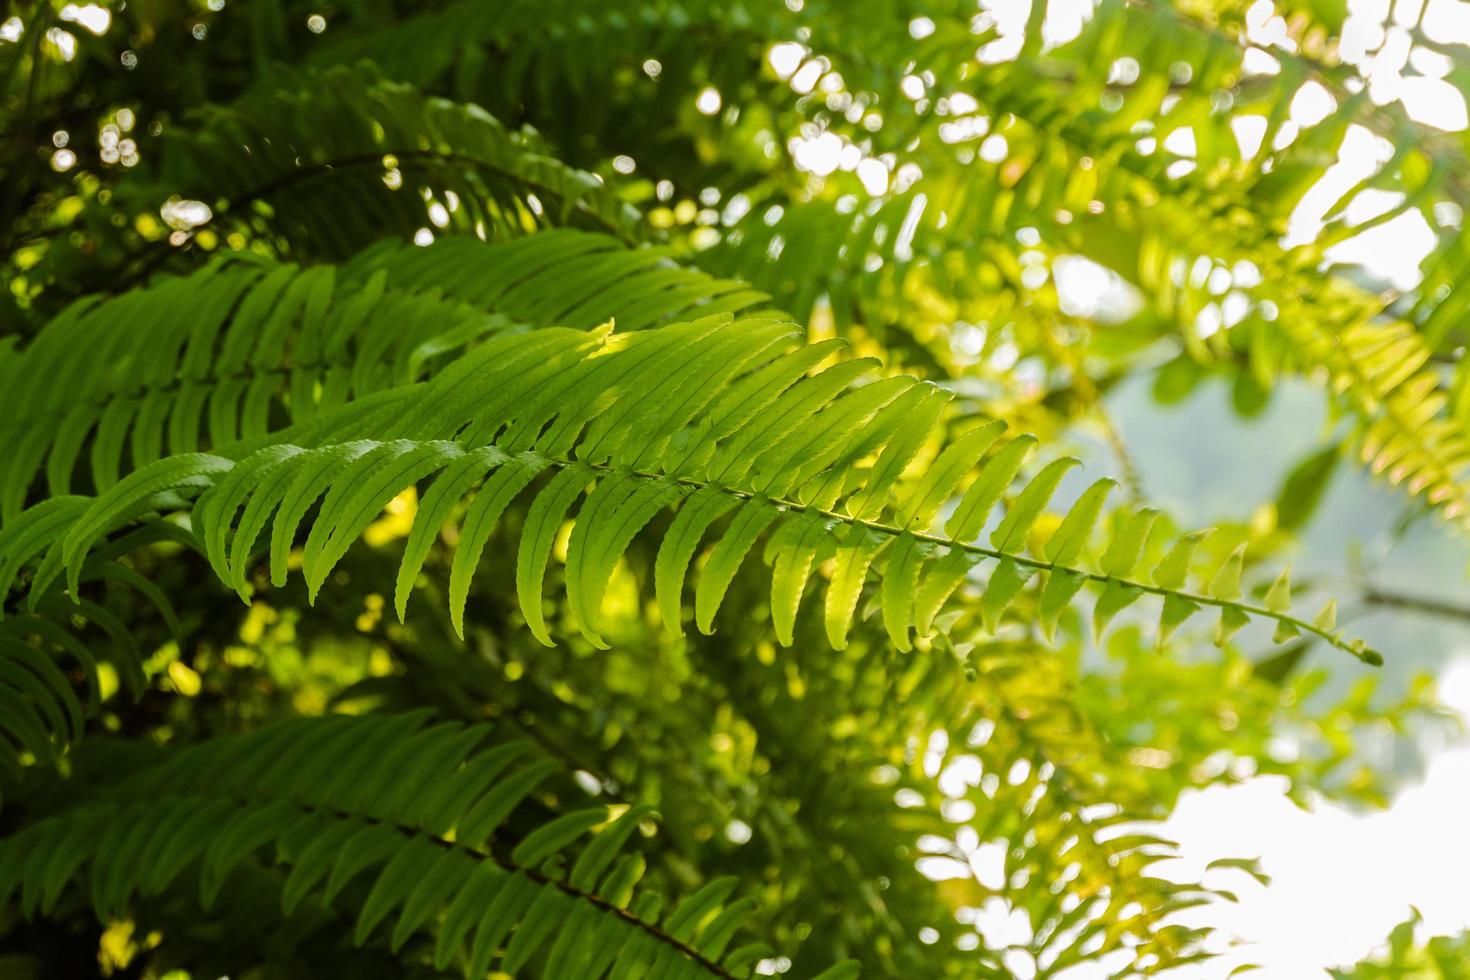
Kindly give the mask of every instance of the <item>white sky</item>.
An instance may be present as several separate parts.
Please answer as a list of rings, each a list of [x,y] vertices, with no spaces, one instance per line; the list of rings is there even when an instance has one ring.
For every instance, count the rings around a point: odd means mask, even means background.
[[[1258,857],[1273,881],[1263,888],[1241,872],[1215,872],[1211,882],[1235,890],[1242,902],[1212,906],[1204,918],[1247,943],[1207,966],[1173,975],[1223,979],[1236,964],[1255,963],[1263,968],[1252,976],[1284,980],[1316,980],[1330,967],[1353,964],[1381,945],[1393,927],[1409,918],[1411,905],[1423,914],[1423,935],[1449,935],[1470,927],[1470,833],[1470,746],[1460,744],[1435,754],[1422,780],[1400,793],[1386,811],[1359,813],[1334,805],[1317,805],[1308,813],[1286,798],[1280,777],[1259,777],[1235,787],[1217,787],[1186,794],[1160,834],[1180,842],[1182,858],[1158,869],[1172,877],[1197,880],[1207,862],[1222,857]],[[1466,651],[1440,676],[1441,697],[1470,722],[1470,651]]]

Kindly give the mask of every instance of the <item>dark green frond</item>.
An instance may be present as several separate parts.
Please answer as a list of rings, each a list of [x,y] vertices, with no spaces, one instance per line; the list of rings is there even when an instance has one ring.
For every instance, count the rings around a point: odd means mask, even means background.
[[[376,77],[371,69],[336,69],[275,77],[267,89],[251,93],[231,107],[210,106],[196,125],[174,133],[161,181],[180,195],[212,204],[222,232],[234,227],[266,233],[292,254],[343,258],[379,238],[431,233],[440,228],[485,236],[515,237],[547,225],[567,224],[605,232],[629,242],[643,237],[641,216],[598,178],[560,163],[530,130],[512,131],[478,107],[429,96],[416,88]]]
[[[355,256],[346,266],[351,276],[362,279],[381,271],[393,287],[438,292],[530,327],[559,326],[586,330],[612,319],[620,330],[641,330],[664,323],[719,313],[738,313],[765,305],[769,297],[740,280],[716,278],[676,263],[666,251],[656,247],[628,249],[606,235],[555,229],[512,242],[487,244],[466,236],[447,236],[425,247],[385,243]]]
[[[652,814],[648,807],[594,807],[547,818],[526,803],[560,767],[534,758],[523,742],[492,743],[488,726],[429,725],[423,712],[400,716],[334,716],[285,722],[252,735],[221,738],[187,750],[122,782],[104,797],[35,823],[0,846],[0,898],[18,892],[26,916],[50,913],[70,884],[86,881],[92,906],[103,920],[122,912],[134,895],[156,895],[196,878],[200,905],[211,907],[237,865],[256,855],[289,871],[280,900],[286,917],[310,894],[329,904],[350,892],[358,903],[353,944],[387,942],[391,950],[478,978],[494,963],[511,974],[541,955],[545,977],[749,977],[757,953],[749,947],[730,948],[749,906],[727,902],[736,882],[713,881],[661,916],[659,899],[637,888],[645,863],[625,843]],[[422,932],[432,932],[434,943],[409,943]]]
[[[569,159],[595,161],[604,143],[663,160],[699,159],[682,133],[667,122],[689,111],[690,95],[707,84],[728,93],[756,81],[773,98],[780,98],[778,78],[761,78],[760,65],[770,41],[795,38],[798,29],[787,11],[766,4],[704,0],[667,0],[634,4],[573,0],[516,0],[489,5],[463,0],[421,12],[393,28],[329,34],[309,61],[319,65],[346,64],[365,59],[382,66],[388,77],[486,107],[505,120],[530,119]],[[651,60],[658,65],[655,78],[644,68]]]
[[[23,408],[4,423],[0,444],[11,463],[4,476],[3,503],[7,519],[20,509],[35,474],[44,467],[52,494],[71,491],[79,457],[87,454],[91,486],[105,491],[125,472],[170,454],[252,438],[383,388],[415,380],[442,354],[510,324],[466,306],[429,295],[385,289],[384,276],[339,282],[332,266],[301,267],[263,262],[217,262],[198,273],[99,304],[81,301],[51,323],[29,347],[0,357],[0,382]]]

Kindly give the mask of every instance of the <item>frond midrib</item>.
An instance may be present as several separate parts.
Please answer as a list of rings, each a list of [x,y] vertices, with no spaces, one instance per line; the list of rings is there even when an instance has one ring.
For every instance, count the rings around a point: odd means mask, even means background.
[[[521,875],[541,885],[555,888],[572,898],[589,903],[602,911],[647,934],[661,944],[675,949],[720,980],[737,980],[735,975],[652,923],[594,893],[577,888],[567,881],[552,877],[535,868],[524,866],[491,848],[470,846],[424,829],[416,828],[390,819],[300,800],[262,795],[248,796],[239,793],[171,793],[163,798],[230,802],[242,807],[285,801],[304,814],[316,814],[392,829],[408,839],[422,839],[443,850],[464,854],[468,859],[492,862],[508,873]]]
[[[821,508],[785,497],[772,497],[714,481],[550,454],[532,448],[517,454],[534,456],[559,471],[576,466],[604,474],[624,473],[649,482],[675,483],[693,490],[714,489],[738,500],[763,500],[779,511],[803,513],[865,529],[891,539],[907,535],[919,541],[949,549],[958,549],[982,559],[1009,561],[1033,570],[1079,577],[1091,582],[1220,609],[1229,609],[1290,626],[1316,637],[1366,663],[1377,665],[1383,661],[1376,651],[1360,648],[1342,636],[1289,613],[1273,611],[1261,605],[1225,599],[1189,590],[1166,587],[1066,564],[1060,564],[971,542],[964,542],[933,533],[902,528],[883,521],[859,518],[833,510]],[[499,447],[493,441],[474,448]]]
[[[392,156],[399,160],[419,160],[430,164],[459,165],[493,173],[498,177],[532,191],[559,198],[561,192],[555,188],[481,157],[456,151],[393,148],[385,146],[376,152],[350,154],[304,165],[251,188],[230,200],[228,209],[221,212],[228,214],[261,199],[267,198],[294,185],[332,175],[334,170],[373,167],[382,168],[384,156]],[[617,238],[625,245],[636,246],[640,241],[580,201],[573,205],[580,214],[598,225],[601,230]]]
[[[1361,651],[1341,637],[1293,615],[1272,611],[1261,605],[1224,599],[1182,589],[1172,589],[1069,565],[1061,564],[971,543],[962,542],[936,534],[905,529],[885,522],[860,518],[782,497],[771,497],[719,483],[590,461],[558,457],[532,451],[558,469],[578,465],[603,473],[623,472],[651,481],[674,482],[693,489],[713,488],[741,500],[763,499],[781,510],[806,513],[864,528],[891,538],[907,535],[923,542],[952,549],[957,548],[979,557],[1013,562],[1031,569],[1081,577],[1100,585],[1112,585],[1162,597],[1169,597],[1221,609],[1231,609],[1289,625],[1312,635],[1369,664],[1378,665],[1383,661],[1376,651]]]

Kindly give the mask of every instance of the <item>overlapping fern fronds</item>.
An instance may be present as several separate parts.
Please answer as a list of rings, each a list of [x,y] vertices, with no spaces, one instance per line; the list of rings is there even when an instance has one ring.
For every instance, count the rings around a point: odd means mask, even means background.
[[[147,686],[144,640],[109,598],[114,591],[137,596],[174,637],[182,635],[180,619],[166,593],[123,559],[138,549],[162,545],[174,549],[194,547],[194,537],[176,523],[158,519],[125,534],[93,552],[84,563],[78,583],[82,590],[69,597],[43,589],[33,590],[24,603],[0,587],[0,706],[0,771],[13,775],[32,762],[51,763],[58,759],[68,744],[81,740],[87,718],[96,713],[107,694],[102,677],[102,664],[133,699],[141,697]],[[24,527],[0,529],[0,580],[10,583],[31,562],[36,534],[44,536],[70,521],[86,507],[88,498],[59,495],[29,509],[30,520]],[[58,554],[29,571],[43,579],[51,576]],[[167,495],[158,501],[160,507],[172,502]]]
[[[916,261],[932,275],[941,294],[954,293],[962,270],[985,265],[993,253],[1013,262],[1019,249],[1001,236],[1023,228],[1037,229],[1047,248],[1082,250],[1089,237],[1134,236],[1140,227],[1167,244],[1168,261],[1272,249],[1301,193],[1323,172],[1354,116],[1339,112],[1280,148],[1273,146],[1287,117],[1270,109],[1287,103],[1304,78],[1299,72],[1243,79],[1243,47],[1215,33],[1193,29],[1166,6],[1102,4],[1076,40],[1043,54],[1040,30],[1028,31],[1025,46],[1014,58],[975,64],[975,46],[993,38],[976,24],[968,28],[971,44],[957,42],[953,23],[915,43],[906,38],[903,19],[888,33],[889,58],[868,58],[871,28],[817,10],[809,14],[815,25],[805,62],[792,74],[817,73],[817,92],[844,91],[882,115],[883,125],[869,135],[856,111],[850,120],[809,98],[815,123],[876,155],[889,149],[898,192],[882,199],[885,215],[873,216],[877,202],[820,224],[790,208],[780,221],[757,209],[740,225],[742,250],[762,255],[775,235],[803,262],[784,283],[816,297],[824,290],[808,285],[814,274],[840,281],[838,291],[867,290],[876,297]],[[1231,125],[1240,118],[1258,118],[1266,129],[1254,155],[1243,153]],[[746,275],[781,297],[770,281],[785,271],[779,266]],[[923,78],[923,98],[901,95],[904,74]],[[1107,254],[1098,260],[1127,274],[1126,256]],[[945,265],[944,253],[969,253],[975,261]],[[1171,150],[1173,134],[1190,137],[1188,152]],[[857,185],[839,173],[832,178],[844,191]],[[1119,64],[1130,66],[1120,79],[1113,76]],[[1374,111],[1364,97],[1353,108]],[[806,316],[806,306],[792,304],[795,315]],[[999,153],[985,144],[1003,140]],[[833,303],[841,317],[849,308]]]
[[[86,881],[92,906],[103,920],[123,912],[131,899],[182,887],[185,873],[197,868],[199,902],[212,906],[234,868],[257,854],[290,870],[280,894],[285,918],[312,894],[330,906],[363,874],[372,879],[357,913],[353,944],[380,943],[390,921],[389,949],[478,978],[496,961],[503,972],[515,973],[534,957],[545,956],[541,974],[550,977],[744,977],[769,950],[757,943],[731,947],[755,901],[729,900],[738,883],[730,878],[711,881],[663,915],[658,897],[637,888],[646,866],[640,854],[624,853],[628,840],[652,815],[650,808],[596,806],[549,818],[528,813],[526,802],[560,767],[556,762],[533,759],[525,742],[491,742],[487,725],[428,724],[427,712],[394,716],[332,716],[284,722],[250,735],[221,738],[183,751],[128,778],[107,794],[31,824],[0,846],[0,899],[18,892],[24,915],[47,914],[73,882]],[[827,980],[856,976],[851,966],[836,966],[821,975]],[[433,946],[414,940],[424,932],[434,932]]]
[[[1253,337],[1234,346],[1263,357],[1255,377],[1269,382],[1284,359],[1297,371],[1326,375],[1339,394],[1355,378],[1370,382],[1343,402],[1359,422],[1364,460],[1452,520],[1465,513],[1464,423],[1441,407],[1452,396],[1417,364],[1431,348],[1379,322],[1384,303],[1350,279],[1321,271],[1327,247],[1461,189],[1455,182],[1459,150],[1414,137],[1413,123],[1341,85],[1340,73],[1284,52],[1280,72],[1251,75],[1243,65],[1247,42],[1201,26],[1169,6],[1102,4],[1076,40],[1043,53],[1037,23],[1014,58],[978,65],[941,30],[910,46],[917,59],[904,71],[923,79],[924,97],[900,97],[897,68],[865,59],[861,27],[853,37],[815,8],[809,15],[818,27],[801,70],[817,69],[818,91],[850,91],[884,109],[884,125],[873,137],[816,101],[810,107],[817,124],[872,152],[893,147],[895,175],[915,169],[895,192],[868,202],[841,173],[823,198],[754,206],[701,261],[707,268],[755,281],[801,318],[824,301],[840,323],[906,331],[946,363],[949,322],[1055,316],[1055,300],[1030,301],[1010,232],[1034,233],[1043,255],[1082,253],[1140,287],[1150,310],[1135,328],[1173,330],[1200,360],[1230,355],[1233,332]],[[1355,125],[1393,138],[1394,158],[1329,202],[1323,231],[1308,243],[1283,248],[1289,218],[1334,161]],[[1290,120],[1286,107],[1308,81],[1327,84],[1338,110],[1307,127]],[[1365,225],[1348,222],[1346,207],[1359,193],[1392,190],[1397,200]],[[1260,124],[1254,150],[1244,149],[1235,129],[1242,123]],[[1427,321],[1437,304],[1427,289],[1417,312]],[[996,310],[996,293],[1015,292],[1014,309]],[[1456,305],[1435,317],[1441,331]],[[1237,284],[1231,277],[1243,264],[1251,271]],[[1233,294],[1222,306],[1220,277]]]
[[[912,934],[903,923],[926,923],[926,876],[943,882],[944,896],[955,906],[977,908],[1009,903],[1011,915],[1028,919],[1033,934],[1014,940],[1043,970],[1106,955],[1120,973],[1130,951],[1138,969],[1188,964],[1200,950],[1201,931],[1178,926],[1171,915],[1187,905],[1229,899],[1193,882],[1164,880],[1152,868],[1173,851],[1152,820],[1158,814],[1128,798],[1120,777],[1100,780],[1089,773],[1129,768],[1122,748],[1109,743],[1076,709],[1066,654],[1039,656],[1029,639],[997,638],[961,623],[935,642],[937,656],[895,658],[880,624],[858,622],[847,652],[836,656],[822,648],[820,618],[808,612],[799,618],[795,646],[770,667],[730,658],[716,637],[699,645],[701,670],[712,672],[721,693],[754,728],[761,753],[772,760],[769,795],[795,801],[787,835],[835,844],[847,857],[842,870],[852,881],[812,881],[807,887],[834,895],[861,893],[894,936]],[[960,954],[961,975],[1008,978],[1004,946]],[[917,973],[900,942],[892,960],[878,959],[890,975]],[[738,645],[761,643],[762,624],[731,624]],[[793,677],[792,692],[771,692],[770,674]],[[939,948],[953,941],[946,917],[928,915],[929,924],[941,918]],[[903,808],[902,830],[884,817],[896,803]],[[987,854],[999,846],[1004,846],[1003,875]],[[918,840],[917,873],[905,845]],[[813,730],[830,734],[819,746],[810,737]],[[872,773],[871,779],[850,780],[848,772]],[[785,853],[802,855],[799,842]]]
[[[199,272],[103,302],[81,301],[50,323],[32,344],[0,351],[0,385],[23,407],[0,425],[0,450],[10,461],[0,479],[0,512],[8,520],[22,507],[38,471],[44,469],[51,495],[71,493],[78,462],[85,455],[92,488],[105,491],[122,474],[171,453],[185,453],[252,439],[387,388],[413,382],[487,335],[553,324],[587,329],[611,317],[630,330],[644,328],[667,318],[744,309],[764,299],[757,291],[675,266],[655,250],[630,251],[606,236],[566,229],[492,245],[467,237],[447,239],[425,248],[389,245],[366,251],[345,265],[300,267],[261,260],[218,261]]]
[[[1113,522],[1119,529],[1099,559],[1091,543],[1113,481],[1094,483],[1044,541],[1032,533],[1074,459],[1054,459],[1001,508],[1036,439],[1001,439],[1001,423],[981,425],[952,440],[917,481],[900,481],[937,426],[949,394],[908,377],[871,378],[878,365],[870,359],[843,361],[808,376],[839,344],[800,345],[792,325],[774,319],[715,317],[626,335],[556,329],[492,338],[422,385],[391,389],[278,434],[267,445],[242,447],[237,458],[195,453],[166,458],[129,476],[70,521],[32,532],[40,520],[23,515],[11,533],[35,556],[59,546],[35,587],[49,585],[64,564],[71,586],[97,539],[156,506],[157,495],[207,492],[192,509],[194,529],[218,574],[245,595],[256,538],[270,525],[272,580],[284,582],[292,543],[311,509],[302,567],[312,595],[378,511],[407,486],[437,474],[419,510],[399,578],[396,602],[403,609],[433,537],[473,486],[484,482],[465,515],[451,582],[451,614],[458,625],[480,551],[506,506],[543,474],[523,530],[517,566],[517,593],[532,633],[549,643],[541,603],[548,558],[560,525],[583,499],[567,552],[568,605],[581,630],[596,644],[603,593],[614,566],[634,536],[660,512],[677,506],[678,520],[666,530],[655,584],[668,628],[682,629],[682,589],[695,553],[712,528],[725,527],[702,567],[694,597],[696,625],[708,632],[736,568],[763,535],[773,570],[771,616],[778,638],[789,643],[794,615],[816,567],[835,561],[825,600],[827,639],[842,647],[870,571],[881,567],[886,587],[881,612],[895,644],[907,650],[913,627],[926,634],[947,598],[974,567],[992,563],[982,616],[992,630],[1023,585],[1046,572],[1041,621],[1047,628],[1088,581],[1104,587],[1095,615],[1099,627],[1148,592],[1164,597],[1164,635],[1206,605],[1220,609],[1224,636],[1256,616],[1276,621],[1283,637],[1307,631],[1366,659],[1377,655],[1335,633],[1329,608],[1315,624],[1290,616],[1284,574],[1260,606],[1238,602],[1243,553],[1237,551],[1209,581],[1197,577],[1191,563],[1200,534],[1176,541],[1145,582],[1136,578],[1155,515],[1147,510]],[[941,535],[928,533],[940,509],[959,497]],[[975,540],[999,516],[985,546]],[[993,449],[976,479],[972,469]]]
[[[760,64],[770,42],[795,37],[797,28],[788,12],[762,4],[693,0],[634,4],[598,3],[587,0],[516,0],[490,6],[464,0],[421,12],[391,29],[343,30],[324,37],[308,63],[326,65],[372,60],[391,78],[486,107],[505,120],[530,119],[570,160],[596,161],[601,146],[614,145],[665,161],[698,160],[682,133],[666,122],[688,111],[691,94],[708,85],[722,92],[751,91],[752,84],[779,100],[779,80],[761,76]]]
[[[30,346],[0,352],[0,381],[31,407],[0,428],[0,442],[10,459],[0,491],[10,516],[22,507],[43,468],[52,496],[28,512],[28,524],[0,532],[0,578],[10,584],[36,554],[37,539],[86,508],[82,498],[68,495],[74,485],[105,491],[123,474],[168,454],[261,440],[271,432],[394,385],[412,382],[489,334],[522,331],[554,322],[589,328],[609,314],[634,330],[674,317],[747,308],[764,296],[743,286],[675,266],[656,251],[629,251],[608,236],[565,230],[490,245],[468,237],[445,239],[426,248],[385,244],[341,266],[299,267],[252,258],[215,262],[200,272],[101,302],[83,301],[52,322]],[[135,698],[144,689],[143,654],[128,626],[103,604],[83,596],[79,605],[38,588],[21,609],[0,617],[6,655],[0,661],[6,715],[0,763],[13,771],[24,755],[45,761],[81,735],[83,714],[100,707],[99,659],[111,661]],[[177,620],[164,594],[118,558],[135,547],[162,539],[193,546],[193,536],[171,521],[156,521],[89,557],[78,582],[139,591],[176,630]],[[80,670],[85,694],[79,698],[53,663]],[[57,565],[44,560],[32,572],[44,583]],[[165,510],[180,500],[165,495],[151,503]]]
[[[1259,605],[1240,602],[1243,551],[1206,577],[1191,564],[1201,534],[1185,535],[1141,574],[1155,514],[1147,510],[1110,517],[1115,530],[1105,550],[1092,544],[1113,480],[1095,482],[1047,536],[1032,533],[1074,459],[1054,459],[1001,508],[1036,440],[1028,435],[1002,441],[999,422],[978,426],[950,442],[917,480],[902,478],[938,426],[949,394],[903,376],[875,379],[872,360],[844,361],[810,375],[840,344],[801,345],[788,322],[711,316],[698,321],[623,335],[558,328],[494,336],[423,384],[388,389],[239,448],[234,457],[191,452],[163,458],[128,475],[98,498],[58,497],[25,511],[0,533],[6,563],[0,589],[7,593],[28,566],[31,602],[43,600],[63,576],[74,598],[99,539],[150,515],[189,510],[194,534],[221,580],[248,597],[257,539],[269,528],[271,581],[284,584],[299,531],[307,532],[301,564],[313,597],[360,534],[400,491],[430,478],[398,573],[395,604],[401,616],[440,526],[455,519],[460,527],[449,583],[450,619],[462,631],[470,584],[496,522],[514,500],[533,489],[516,559],[516,589],[524,621],[542,643],[552,642],[544,613],[544,584],[553,543],[579,500],[565,570],[567,608],[577,629],[598,646],[604,594],[619,558],[641,530],[667,509],[678,513],[663,533],[654,582],[665,625],[683,630],[684,589],[702,542],[710,541],[693,589],[695,624],[709,633],[735,572],[760,539],[772,569],[770,616],[777,638],[789,645],[796,615],[810,584],[822,595],[826,639],[842,648],[872,572],[881,575],[878,609],[893,644],[909,650],[914,630],[927,635],[951,594],[972,574],[989,573],[979,615],[992,632],[1026,583],[1041,576],[1039,623],[1047,632],[1086,583],[1102,587],[1093,614],[1097,630],[1147,593],[1162,596],[1161,639],[1205,606],[1219,609],[1221,641],[1256,616],[1276,622],[1278,640],[1308,632],[1371,662],[1379,655],[1336,631],[1332,603],[1311,623],[1291,615],[1285,572]],[[939,512],[957,498],[940,535],[929,532]]]
[[[1154,595],[1160,646],[1202,611],[1218,614],[1217,643],[1252,622],[1377,661],[1379,655],[1337,631],[1332,602],[1309,621],[1290,611],[1290,578],[1173,530],[1151,510],[1111,506],[1112,480],[1087,484],[1051,442],[1054,380],[1098,404],[1088,371],[1122,376],[1142,348],[1237,361],[1266,383],[1284,368],[1326,377],[1358,420],[1370,465],[1460,517],[1470,373],[1447,390],[1429,361],[1454,357],[1455,266],[1442,268],[1401,323],[1322,264],[1324,247],[1355,233],[1338,201],[1316,243],[1281,247],[1289,216],[1335,158],[1348,128],[1400,120],[1342,83],[1328,29],[1272,75],[1244,71],[1244,8],[1103,1],[1074,43],[1047,43],[1039,0],[1015,56],[992,57],[993,18],[960,0],[734,6],[708,0],[448,2],[403,13],[358,3],[301,17],[278,2],[193,10],[186,26],[133,3],[107,38],[61,73],[39,73],[56,10],[31,3],[0,102],[18,114],[20,192],[2,208],[11,295],[30,334],[72,295],[116,292],[159,270],[186,274],[113,299],[87,299],[0,357],[0,386],[19,407],[0,444],[0,777],[22,769],[19,830],[0,845],[0,904],[64,922],[88,903],[106,921],[222,898],[243,881],[298,925],[333,920],[324,949],[358,948],[415,974],[442,967],[538,976],[745,976],[766,950],[734,947],[742,916],[779,947],[814,933],[793,974],[854,954],[881,976],[1010,976],[1013,951],[1044,975],[1096,956],[1143,974],[1190,965],[1211,947],[1173,914],[1220,893],[1155,877],[1155,822],[1221,749],[1265,759],[1273,703],[1209,700],[1178,701],[1216,731],[1187,742],[1147,729],[1168,709],[1140,707],[1165,681],[1124,673],[1105,717],[1077,688],[1112,622],[1105,657],[1145,657],[1137,607]],[[592,784],[673,810],[649,879],[687,899],[662,915],[624,845],[652,828],[646,808],[565,812],[574,788],[524,746],[420,716],[310,719],[217,740],[274,712],[429,703],[468,719],[505,718]],[[1053,262],[1088,256],[1140,288],[1143,312],[1123,324],[1066,312]],[[1375,223],[1433,203],[1458,172],[1400,129],[1399,154],[1359,186],[1402,194]],[[79,769],[97,744],[60,758],[97,728],[171,759],[120,785]],[[219,72],[152,100],[149,71],[177,47],[146,37],[158,23]],[[1001,949],[969,913],[1008,905],[1032,924],[1029,940]],[[1338,111],[1295,132],[1288,107],[1305,79],[1322,80]],[[820,175],[795,148],[825,133],[843,140],[838,169]],[[320,686],[282,677],[336,661],[343,648],[366,658]],[[136,146],[113,167],[91,142],[108,125]],[[109,695],[115,673],[147,702],[88,717]],[[732,900],[731,871],[765,879],[761,904]],[[975,871],[978,843],[1004,848],[1004,881]],[[944,884],[928,878],[930,861],[952,855],[966,867]],[[67,78],[96,101],[65,112]],[[1259,123],[1258,149],[1240,149],[1240,121]],[[224,609],[232,589],[253,604],[239,619]],[[1171,760],[1137,777],[1139,751]]]

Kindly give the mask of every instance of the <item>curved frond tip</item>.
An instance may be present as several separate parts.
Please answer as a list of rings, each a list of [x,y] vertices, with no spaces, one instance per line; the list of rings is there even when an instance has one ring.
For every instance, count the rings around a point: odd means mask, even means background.
[[[476,105],[428,95],[418,88],[382,78],[370,64],[283,72],[230,106],[206,105],[197,124],[171,132],[163,171],[167,182],[214,205],[221,222],[258,222],[296,253],[343,257],[396,231],[405,239],[430,226],[500,238],[523,235],[545,226],[570,225],[604,232],[630,243],[647,238],[642,215],[597,177],[558,160],[531,129],[513,130]]]

